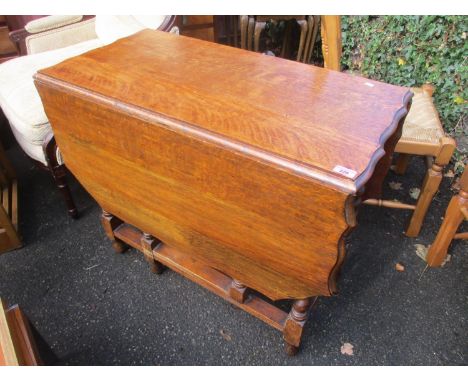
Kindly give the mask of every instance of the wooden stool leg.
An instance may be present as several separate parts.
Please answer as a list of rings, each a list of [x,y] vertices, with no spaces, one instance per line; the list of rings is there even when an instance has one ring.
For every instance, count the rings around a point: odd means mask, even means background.
[[[461,211],[463,204],[468,206],[468,193],[465,192],[458,195],[453,197],[452,198],[446,211],[443,222],[435,239],[432,245],[430,246],[426,260],[429,266],[434,267],[440,267],[447,255],[448,249],[456,233],[459,226],[464,218],[464,217]]]
[[[247,34],[247,49],[251,51],[252,49],[252,44],[254,32],[255,23],[255,19],[253,17],[249,17],[248,19]]]
[[[313,16],[307,16],[307,22],[308,26],[307,29],[307,33],[304,50],[304,53],[301,61],[304,63],[307,63],[307,59],[309,55],[309,51],[310,47],[312,44],[311,39],[312,41],[312,33],[314,25],[314,21]]]
[[[426,260],[429,266],[434,267],[440,266],[446,257],[449,245],[454,237],[459,226],[464,219],[468,219],[466,209],[468,209],[468,166],[467,164],[460,180],[460,193],[452,198],[446,211],[443,222],[435,239],[432,245],[430,246]],[[461,239],[464,235],[459,235]]]
[[[313,20],[313,27],[310,44],[305,62],[310,64],[315,43],[317,39],[317,37],[319,26],[320,20],[320,16],[310,16]]]
[[[412,156],[410,154],[406,154],[400,153],[398,156],[394,169],[395,174],[403,175],[406,171],[407,167]]]
[[[428,169],[423,183],[417,203],[406,232],[406,236],[411,237],[417,237],[421,229],[424,218],[431,203],[434,195],[437,191],[442,180],[442,167],[435,164],[433,164],[432,168]]]
[[[0,235],[1,249],[6,251],[12,249],[21,247],[22,243],[17,232],[15,227],[11,221],[10,218],[2,206],[0,204],[0,226],[3,231]],[[3,237],[1,236],[5,236],[5,240]]]
[[[294,302],[291,310],[286,321],[283,331],[283,335],[285,342],[285,349],[288,355],[292,356],[296,354],[299,348],[303,330],[305,324],[307,320],[309,311],[312,304],[312,298],[308,298],[306,299],[301,299]]]
[[[286,24],[283,41],[281,50],[280,57],[285,58],[288,53],[290,48],[290,44],[292,28],[292,24],[289,19]]]
[[[296,61],[301,61],[302,56],[304,49],[305,39],[307,34],[308,26],[307,21],[305,20],[296,20],[299,25],[301,29],[300,39]]]
[[[255,52],[259,52],[259,48],[260,38],[261,32],[265,29],[266,25],[266,22],[255,22],[254,33],[254,50]]]
[[[101,223],[104,229],[106,234],[111,241],[112,242],[112,246],[117,253],[123,253],[129,247],[123,242],[114,236],[114,230],[123,223],[121,220],[109,213],[103,210],[101,217]]]
[[[443,177],[442,173],[443,167],[448,164],[455,149],[456,145],[455,141],[451,138],[445,137],[441,139],[441,148],[431,167],[426,174],[415,209],[407,229],[406,234],[409,237],[418,237],[422,224],[428,209],[432,201],[434,195],[438,190]]]
[[[146,260],[149,264],[152,272],[156,274],[161,274],[165,268],[163,264],[159,262],[154,258],[153,251],[156,246],[161,242],[148,233],[143,233],[141,240],[142,250]]]
[[[247,36],[248,20],[248,16],[246,15],[241,15],[240,18],[240,23],[241,43],[241,48],[243,49],[247,49]]]

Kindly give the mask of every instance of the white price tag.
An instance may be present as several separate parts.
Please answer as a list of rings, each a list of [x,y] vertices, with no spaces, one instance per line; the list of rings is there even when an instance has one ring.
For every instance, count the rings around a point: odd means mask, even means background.
[[[355,171],[339,165],[337,165],[333,168],[333,172],[335,172],[343,175],[349,178],[353,178],[356,176],[357,172]]]

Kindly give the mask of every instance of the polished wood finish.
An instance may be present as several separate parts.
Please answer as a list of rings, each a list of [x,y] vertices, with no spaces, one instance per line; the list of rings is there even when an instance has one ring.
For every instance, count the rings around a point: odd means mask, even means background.
[[[8,308],[5,302],[0,299],[0,366],[36,366],[42,364],[32,333],[28,320],[17,305]]]
[[[162,243],[147,245],[145,256],[180,272],[283,331],[286,341],[296,347],[302,321],[295,315],[284,325],[277,322],[275,310],[266,303],[253,309],[249,290],[254,290],[273,300],[288,299],[309,301],[312,296],[328,296],[337,292],[337,275],[345,256],[345,237],[356,223],[354,210],[357,198],[379,197],[364,189],[379,190],[376,184],[388,170],[388,159],[408,109],[411,95],[408,89],[186,37],[147,30],[40,71],[36,76],[36,84],[68,167],[109,215],[103,222],[108,238],[142,249],[142,232]],[[230,67],[230,75],[226,77],[225,67]],[[296,305],[298,313],[305,309]]]
[[[468,233],[457,233],[458,228],[463,221],[468,219],[468,165],[465,165],[465,168],[460,180],[460,190],[457,196],[453,196],[446,211],[444,219],[435,239],[428,251],[427,260],[428,265],[432,267],[438,267],[442,265],[447,255],[448,249],[453,239],[468,239]]]

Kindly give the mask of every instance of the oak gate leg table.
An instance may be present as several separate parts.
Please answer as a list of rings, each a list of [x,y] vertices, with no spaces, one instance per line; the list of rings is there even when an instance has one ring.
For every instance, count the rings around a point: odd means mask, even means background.
[[[310,307],[317,296],[331,296],[337,292],[337,276],[345,255],[345,239],[356,223],[356,207],[365,199],[378,197],[412,96],[409,89],[217,44],[156,31],[147,30],[40,71],[34,78],[66,165],[103,208],[102,224],[118,253],[130,246],[141,250],[156,274],[169,267],[212,291],[282,332],[288,353],[297,352]],[[292,311],[284,313],[269,301],[293,299]]]

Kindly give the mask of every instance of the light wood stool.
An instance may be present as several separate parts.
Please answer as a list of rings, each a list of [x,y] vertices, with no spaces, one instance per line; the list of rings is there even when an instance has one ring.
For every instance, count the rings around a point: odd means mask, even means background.
[[[411,108],[404,122],[402,135],[397,144],[395,150],[399,155],[394,169],[397,174],[404,174],[411,155],[418,155],[426,157],[427,170],[416,205],[405,204],[399,202],[371,199],[365,201],[366,204],[376,205],[393,208],[409,209],[414,210],[405,234],[410,237],[415,237],[419,235],[426,214],[434,196],[438,190],[443,177],[443,167],[449,163],[457,144],[454,139],[446,135],[439,119],[438,113],[432,99],[434,87],[428,83],[419,88],[412,88],[414,95]]]
[[[467,164],[460,180],[460,190],[458,195],[453,196],[446,211],[443,222],[435,239],[432,245],[430,246],[426,260],[429,266],[434,267],[440,267],[447,255],[448,249],[453,239],[468,239],[468,232],[457,233],[457,229],[464,220],[468,220],[468,164]]]

